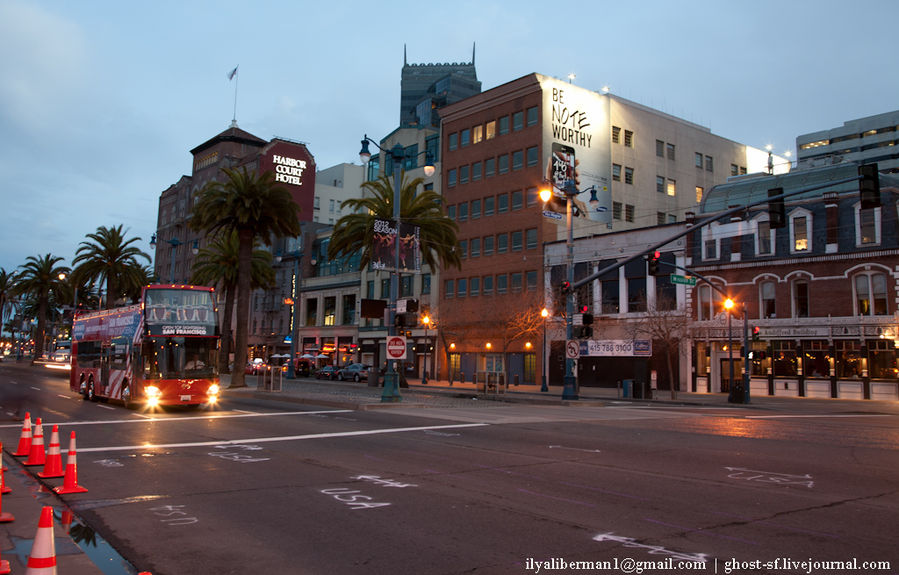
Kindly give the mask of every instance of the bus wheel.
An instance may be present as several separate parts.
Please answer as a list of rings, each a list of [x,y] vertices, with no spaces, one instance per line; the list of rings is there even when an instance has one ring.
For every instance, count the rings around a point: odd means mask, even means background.
[[[88,382],[86,398],[87,399],[93,402],[97,402],[98,398],[95,393],[95,389],[93,379]]]
[[[126,384],[122,392],[122,399],[125,409],[134,409],[135,405],[132,400],[130,385]]]

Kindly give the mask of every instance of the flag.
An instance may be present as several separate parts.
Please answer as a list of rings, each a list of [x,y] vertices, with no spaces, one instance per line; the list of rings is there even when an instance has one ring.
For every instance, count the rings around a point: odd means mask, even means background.
[[[231,80],[237,75],[238,67],[235,67],[228,75],[229,82]]]

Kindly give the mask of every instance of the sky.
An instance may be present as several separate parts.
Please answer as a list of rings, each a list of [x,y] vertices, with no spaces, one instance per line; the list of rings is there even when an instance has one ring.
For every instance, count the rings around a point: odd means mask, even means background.
[[[845,121],[899,109],[899,61],[891,25],[899,16],[899,4],[893,0],[694,1],[570,1],[490,0],[354,2],[183,0],[136,3],[118,0],[52,1],[0,0],[0,269],[15,270],[30,256],[59,255],[67,266],[89,232],[120,225],[149,254],[160,193],[191,171],[191,149],[228,128],[234,115],[240,128],[264,139],[279,137],[306,143],[320,170],[343,162],[356,163],[363,133],[380,140],[398,126],[400,81],[404,46],[410,63],[470,62],[475,44],[477,77],[485,91],[533,72],[565,79],[575,73],[574,84],[598,91],[607,85],[612,93],[709,128],[717,135],[779,154],[794,149],[797,135],[841,126]],[[236,81],[227,76],[238,65]]]

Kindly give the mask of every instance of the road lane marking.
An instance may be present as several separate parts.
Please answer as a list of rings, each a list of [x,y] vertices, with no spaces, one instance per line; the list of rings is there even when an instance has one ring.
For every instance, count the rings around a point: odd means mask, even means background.
[[[602,450],[595,449],[591,449],[577,448],[569,447],[558,445],[549,445],[548,448],[551,449],[562,449],[578,451],[586,452],[591,453],[600,453]]]
[[[869,417],[893,417],[892,415],[886,414],[814,414],[810,415],[772,415],[750,416],[746,416],[747,419],[776,419],[799,418],[846,418]]]
[[[240,444],[307,440],[312,439],[323,439],[373,435],[442,429],[453,429],[479,427],[490,425],[485,423],[470,423],[449,425],[394,428],[341,432],[324,433],[303,435],[236,439],[201,442],[161,444],[150,444],[88,448],[79,448],[79,452],[96,452],[125,451],[178,448],[183,447],[199,447]]]
[[[71,399],[71,397],[67,395],[57,394],[57,398],[58,397],[65,399]]]
[[[323,410],[318,411],[273,412],[269,413],[227,414],[181,418],[175,417],[159,418],[135,413],[134,415],[145,419],[100,420],[90,421],[68,421],[56,422],[56,424],[69,426],[74,425],[97,425],[127,423],[144,423],[149,421],[156,422],[188,422],[198,420],[220,419],[244,417],[259,417],[293,415],[316,415],[353,412],[350,410]],[[20,428],[22,424],[5,424],[0,426],[0,429],[5,428]],[[47,421],[46,425],[52,425],[53,423]],[[109,409],[117,409],[112,407],[106,407]]]
[[[41,388],[36,387],[32,386],[30,386],[31,389],[39,391],[42,391]]]

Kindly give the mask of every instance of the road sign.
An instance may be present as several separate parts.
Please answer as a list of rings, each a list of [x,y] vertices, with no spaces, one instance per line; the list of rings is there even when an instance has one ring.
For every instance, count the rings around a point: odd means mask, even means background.
[[[566,357],[569,359],[578,359],[580,354],[580,342],[577,340],[568,340],[566,343]]]
[[[557,220],[561,220],[565,217],[563,214],[547,210],[543,210],[543,216],[548,218]]]
[[[670,274],[670,281],[675,284],[680,284],[684,285],[695,286],[697,282],[696,278],[692,276],[686,276],[675,274]]]
[[[406,359],[406,338],[401,336],[388,336],[386,344],[386,354],[388,359],[395,360]]]

